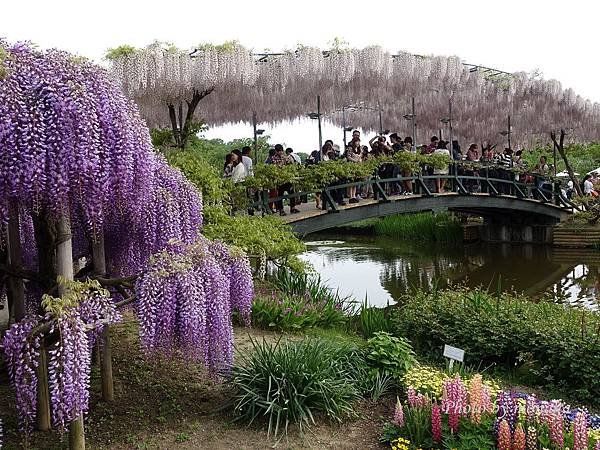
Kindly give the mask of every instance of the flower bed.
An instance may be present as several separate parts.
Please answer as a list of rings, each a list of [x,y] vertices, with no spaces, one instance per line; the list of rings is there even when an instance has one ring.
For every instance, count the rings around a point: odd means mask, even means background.
[[[590,414],[583,408],[572,409],[561,400],[540,401],[535,396],[521,393],[498,391],[495,396],[491,395],[493,383],[485,382],[480,374],[473,375],[468,383],[458,377],[442,379],[441,396],[437,396],[439,375],[434,370],[421,368],[405,374],[404,380],[415,380],[419,383],[416,387],[409,384],[405,404],[398,400],[393,420],[385,426],[381,440],[389,443],[394,450],[405,450],[421,448],[484,449],[518,450],[547,448],[581,450],[600,450],[600,417]]]

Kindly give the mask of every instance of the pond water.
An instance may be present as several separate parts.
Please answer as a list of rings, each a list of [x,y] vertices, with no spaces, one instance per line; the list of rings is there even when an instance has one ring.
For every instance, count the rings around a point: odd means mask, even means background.
[[[559,249],[541,245],[479,243],[455,245],[444,245],[428,242],[411,242],[385,237],[357,235],[340,235],[322,234],[310,236],[306,243],[308,249],[301,257],[313,266],[330,287],[339,290],[340,294],[352,296],[361,302],[367,297],[370,304],[380,306],[394,303],[396,299],[417,287],[429,289],[436,283],[440,288],[455,284],[463,284],[469,287],[482,286],[494,291],[499,288],[505,291],[512,290],[523,293],[535,299],[545,294],[550,295],[557,301],[567,302],[592,309],[599,309],[600,287],[600,251]]]

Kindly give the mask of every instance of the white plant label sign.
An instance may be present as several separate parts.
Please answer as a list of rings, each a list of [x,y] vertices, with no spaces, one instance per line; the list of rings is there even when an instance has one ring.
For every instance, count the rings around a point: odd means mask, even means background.
[[[455,361],[463,362],[464,360],[464,354],[465,354],[464,350],[456,347],[451,346],[446,344],[444,348],[443,356]]]

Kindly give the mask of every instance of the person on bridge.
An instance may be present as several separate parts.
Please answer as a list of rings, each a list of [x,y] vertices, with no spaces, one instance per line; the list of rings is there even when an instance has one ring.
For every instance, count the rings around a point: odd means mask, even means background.
[[[437,136],[432,136],[430,140],[430,143],[422,153],[423,154],[433,154],[438,147],[439,139]]]
[[[437,148],[433,154],[446,156],[450,159],[450,153],[447,147],[447,142],[439,139]],[[446,178],[439,177],[435,179],[436,191],[439,193],[443,193],[445,188],[446,182]],[[433,175],[449,175],[449,167],[447,166],[444,168],[433,167]]]
[[[595,190],[594,185],[592,181],[592,176],[591,174],[587,174],[584,178],[583,183],[583,192],[585,196],[598,197],[599,193]]]
[[[224,167],[223,172],[223,178],[227,179],[232,177],[233,170],[234,167],[232,161],[233,157],[233,153],[228,153],[225,157]]]
[[[253,168],[253,162],[251,156],[251,147],[245,145],[242,149],[242,161],[246,169],[247,175],[248,176],[252,176],[254,175]]]
[[[279,167],[282,167],[286,165],[295,163],[293,159],[288,155],[285,154],[283,146],[280,144],[275,144],[275,154],[272,158],[272,163]],[[289,182],[279,186],[278,185],[277,192],[278,197],[284,196],[286,192],[291,195],[295,193],[291,183]],[[299,213],[300,211],[295,207],[296,203],[296,197],[289,197],[290,213]],[[283,199],[276,201],[276,211],[278,211],[281,216],[285,216],[286,214],[284,210]]]
[[[358,163],[362,162],[362,150],[359,139],[353,137],[353,139],[346,149],[346,158],[348,162],[353,163]],[[351,186],[347,188],[347,195],[349,199],[349,203],[355,203],[359,202],[357,195],[357,186]]]
[[[287,148],[286,150],[286,154],[294,160],[296,164],[301,165],[302,163],[300,156],[296,153],[295,154],[292,148]]]
[[[233,183],[239,183],[244,181],[247,176],[247,172],[245,166],[242,161],[242,155],[240,151],[236,149],[232,153],[232,159],[233,169],[231,179]]]

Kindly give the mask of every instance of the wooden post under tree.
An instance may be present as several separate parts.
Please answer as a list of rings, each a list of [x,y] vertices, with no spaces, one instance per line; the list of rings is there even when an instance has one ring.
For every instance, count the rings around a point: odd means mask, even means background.
[[[96,345],[98,347],[100,356],[100,369],[102,392],[102,399],[108,402],[114,400],[114,391],[112,367],[112,356],[110,340],[110,332],[109,325],[105,325],[101,333],[98,337]],[[92,244],[92,252],[94,273],[98,276],[105,277],[107,273],[106,265],[104,239],[104,233],[100,232]]]
[[[183,108],[183,104],[181,101],[178,106],[178,115],[174,106],[171,102],[168,105],[169,114],[174,141],[177,147],[184,149],[192,129],[193,120],[195,111],[200,101],[214,91],[214,86],[202,91],[194,89],[191,101],[186,101],[187,109],[184,119]]]
[[[18,203],[14,200],[9,201],[9,220],[7,230],[7,264],[14,270],[18,271],[22,269],[22,251],[20,235],[19,208]],[[25,315],[24,283],[22,278],[13,276],[8,278],[7,283],[7,294],[9,309],[9,314],[14,322],[19,322]]]
[[[72,236],[71,232],[70,221],[68,217],[62,216],[57,222],[56,230],[57,234],[56,259],[57,275],[62,277],[69,282],[74,280],[72,247]],[[85,450],[85,440],[83,418],[83,414],[81,414],[69,424],[69,446],[70,450]],[[59,295],[63,296],[65,293],[65,286],[59,285]]]

